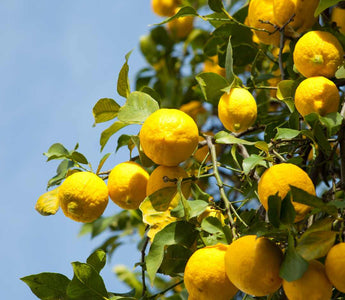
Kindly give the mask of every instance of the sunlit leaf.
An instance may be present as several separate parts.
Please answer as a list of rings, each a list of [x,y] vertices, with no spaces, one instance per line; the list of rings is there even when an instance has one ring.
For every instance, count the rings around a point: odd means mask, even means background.
[[[120,108],[120,105],[114,100],[110,98],[102,98],[97,102],[93,108],[93,114],[95,121],[95,123],[100,123],[108,121],[115,118]]]
[[[298,130],[287,128],[277,128],[277,133],[275,137],[275,140],[282,139],[292,139],[298,136],[301,132]]]
[[[95,251],[87,258],[87,262],[90,266],[91,264],[97,272],[100,272],[102,270],[106,263],[106,253],[102,250],[99,249]]]
[[[108,128],[101,133],[100,142],[101,147],[101,151],[102,151],[110,138],[113,135],[117,132],[124,127],[129,125],[120,121],[116,121]]]
[[[63,158],[69,155],[69,152],[63,145],[59,143],[56,143],[51,146],[50,147],[46,153],[42,153],[49,158],[46,160],[48,161],[54,159]]]
[[[101,170],[104,164],[111,154],[112,153],[108,153],[104,155],[101,159],[97,168],[96,174],[100,174],[99,173]]]
[[[237,138],[231,134],[224,131],[220,131],[214,136],[216,141],[216,143],[223,144],[234,144],[251,145],[255,145],[256,143],[257,142],[252,142]]]
[[[54,215],[58,210],[60,206],[59,204],[58,193],[58,187],[41,195],[38,199],[36,203],[35,208],[41,215],[45,216]]]
[[[185,7],[181,7],[177,13],[174,16],[170,17],[159,23],[153,25],[162,25],[171,21],[177,18],[189,16],[199,16],[199,15],[195,9],[193,7],[189,6],[183,6]]]
[[[129,96],[130,92],[130,86],[128,76],[129,68],[128,64],[128,60],[132,52],[133,51],[131,51],[127,53],[125,57],[126,60],[119,73],[117,84],[117,91],[119,95],[126,98]]]
[[[248,176],[249,172],[253,170],[256,166],[260,165],[266,167],[267,167],[267,164],[264,157],[254,154],[253,154],[248,157],[244,159],[242,164],[244,173]]]
[[[339,0],[320,0],[320,1],[317,8],[314,13],[314,16],[317,17],[321,12],[330,7],[334,5],[335,5],[341,1]]]

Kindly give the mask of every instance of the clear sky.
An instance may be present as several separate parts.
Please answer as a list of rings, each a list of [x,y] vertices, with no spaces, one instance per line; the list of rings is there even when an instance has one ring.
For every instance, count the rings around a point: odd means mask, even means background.
[[[1,39],[0,62],[0,136],[1,140],[0,155],[0,183],[2,193],[0,215],[1,224],[0,231],[1,246],[0,299],[37,299],[19,278],[28,275],[43,272],[60,272],[72,278],[71,261],[83,261],[105,237],[91,241],[89,236],[77,237],[81,224],[65,218],[61,210],[55,216],[43,217],[34,210],[35,201],[45,190],[47,182],[55,173],[57,162],[46,163],[46,158],[42,155],[54,142],[60,142],[70,149],[78,142],[80,152],[84,153],[95,167],[103,154],[114,150],[116,137],[111,139],[107,147],[100,153],[99,140],[100,134],[109,124],[100,124],[93,128],[92,108],[98,99],[106,97],[113,98],[123,105],[123,100],[116,94],[116,79],[127,52],[134,49],[129,61],[131,83],[136,72],[145,65],[138,48],[139,37],[149,31],[149,24],[157,23],[160,19],[151,12],[150,0],[61,0],[57,1],[35,0],[0,0],[0,35]],[[125,264],[132,267],[140,258],[134,244],[121,247],[114,255],[111,261],[102,272],[108,291],[126,292],[127,288],[118,282],[111,270],[115,264]],[[109,167],[128,159],[128,152],[122,151],[110,159]],[[115,213],[118,209],[111,202],[106,211],[106,216]]]

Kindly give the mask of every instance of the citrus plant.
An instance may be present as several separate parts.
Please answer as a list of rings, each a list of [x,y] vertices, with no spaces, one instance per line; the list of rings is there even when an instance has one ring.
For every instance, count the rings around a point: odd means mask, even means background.
[[[100,136],[100,150],[110,146],[114,151],[103,155],[95,168],[76,146],[72,151],[59,143],[53,144],[45,154],[48,160],[60,161],[56,175],[48,181],[48,191],[40,196],[34,208],[44,216],[55,214],[60,207],[67,217],[82,223],[81,233],[95,237],[107,231],[109,237],[87,258],[86,263],[73,262],[73,279],[59,273],[45,272],[21,278],[39,299],[109,300],[152,299],[190,300],[273,299],[345,299],[345,124],[344,1],[328,0],[252,0],[248,1],[194,0],[151,0],[152,11],[162,18],[138,44],[148,66],[138,72],[134,83],[129,83],[130,53],[125,56],[125,61],[117,80],[117,96],[127,100],[122,107],[113,98],[101,98],[92,108],[95,125],[108,124]],[[100,272],[109,256],[120,246],[123,239],[131,235],[140,237],[137,263],[132,270],[119,266],[114,268],[116,274],[128,287],[129,293],[122,294],[105,285]],[[128,149],[128,159],[109,170],[104,169],[106,161],[124,147]],[[105,217],[103,212],[115,204],[121,212]],[[125,130],[130,126],[138,129],[136,134],[130,134]]]

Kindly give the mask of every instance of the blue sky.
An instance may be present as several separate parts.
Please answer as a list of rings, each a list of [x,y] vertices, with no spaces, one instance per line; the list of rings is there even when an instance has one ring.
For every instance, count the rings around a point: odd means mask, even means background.
[[[138,50],[138,42],[141,35],[148,33],[150,24],[156,23],[161,19],[151,13],[150,0],[108,0],[96,1],[84,0],[36,1],[24,0],[1,0],[0,5],[0,34],[1,38],[0,73],[0,134],[1,142],[0,153],[2,202],[0,211],[1,227],[0,232],[1,244],[0,253],[2,270],[0,274],[0,299],[37,299],[19,278],[28,275],[43,272],[60,272],[72,278],[71,261],[84,261],[104,237],[91,241],[89,236],[77,238],[81,224],[65,218],[61,210],[55,216],[43,217],[34,210],[35,201],[45,190],[47,182],[55,173],[57,162],[47,162],[43,154],[54,142],[60,142],[70,149],[78,142],[80,152],[84,153],[95,167],[104,153],[113,151],[116,138],[112,138],[108,146],[100,153],[99,141],[100,133],[108,126],[100,124],[93,128],[92,108],[98,99],[109,96],[123,105],[123,100],[116,93],[116,79],[127,52],[134,49],[129,61],[131,83],[136,72],[146,65]],[[110,270],[117,264],[125,264],[131,267],[139,260],[140,253],[136,252],[134,244],[121,247],[114,255],[111,261],[102,272],[107,288],[112,291],[124,292],[128,289],[117,280]],[[123,150],[109,160],[108,165],[113,166],[128,159],[128,152]],[[114,214],[118,209],[110,202],[105,215]]]

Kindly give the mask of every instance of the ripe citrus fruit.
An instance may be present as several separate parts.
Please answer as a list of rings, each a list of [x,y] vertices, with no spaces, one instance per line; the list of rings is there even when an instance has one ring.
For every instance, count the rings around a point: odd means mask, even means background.
[[[255,30],[255,34],[262,44],[279,46],[279,41],[280,39],[278,30],[274,34],[269,34],[275,31],[273,24],[277,24],[276,20],[273,13],[273,0],[253,0],[249,2],[248,15],[248,22],[249,26],[260,29],[264,29],[268,32]],[[271,24],[264,23],[269,21]]]
[[[191,16],[186,16],[184,17],[176,18],[171,21],[167,23],[167,27],[172,36],[177,38],[179,39],[183,39],[187,37],[191,32],[193,29],[194,18]],[[176,8],[174,14],[176,14],[179,10],[179,8]]]
[[[332,9],[331,20],[333,22],[335,22],[337,27],[339,27],[339,31],[343,34],[345,34],[345,8],[341,8],[336,6]]]
[[[310,0],[306,1],[302,0],[273,0],[273,8],[275,20],[277,21],[277,25],[281,26],[285,25],[294,14],[293,20],[288,25],[299,31],[304,31],[312,27],[315,22],[318,19],[314,17],[314,13],[319,3],[319,0]]]
[[[245,130],[251,126],[255,122],[257,115],[257,107],[255,99],[249,91],[243,88],[234,88],[230,90],[230,93],[225,93],[222,95],[218,104],[218,116],[224,127],[230,131],[235,132],[240,132]]]
[[[341,292],[345,294],[345,243],[343,242],[338,244],[337,244],[331,248],[326,257],[325,264],[325,270],[328,278],[335,288]]]
[[[322,116],[332,112],[337,112],[340,100],[339,92],[335,84],[330,80],[325,77],[321,76],[317,76],[308,78],[302,81],[298,86],[295,93],[295,104],[296,108],[301,115],[304,116],[313,112],[320,114]]]
[[[184,282],[189,295],[188,299],[207,300],[229,300],[237,293],[238,289],[231,283],[226,275],[225,269],[224,256],[228,246],[221,244],[217,244],[217,245],[205,247],[197,250],[193,254],[189,259],[186,265],[184,275]]]
[[[199,125],[203,124],[205,121],[207,117],[207,111],[201,102],[197,100],[193,100],[180,106],[180,110],[184,112],[194,119],[193,120]]]
[[[109,175],[108,181],[108,185],[109,195],[113,202],[123,209],[137,209],[146,196],[146,188],[149,175],[145,169],[137,163],[130,161],[124,162],[117,165],[112,169]]]
[[[189,177],[183,168],[177,166],[173,167],[163,166],[158,166],[151,174],[149,178],[147,183],[146,194],[150,195],[159,190],[164,188],[171,187],[177,187],[177,182],[171,181],[164,181],[165,177],[171,180],[176,180]],[[189,197],[191,190],[191,181],[186,181],[182,183],[182,191],[183,195],[187,198]]]
[[[264,208],[268,211],[268,200],[269,196],[274,195],[278,192],[278,196],[282,199],[286,196],[290,189],[290,185],[294,186],[298,188],[302,189],[310,194],[315,195],[315,188],[313,183],[306,172],[297,166],[293,164],[289,163],[281,163],[283,164],[278,164],[271,167],[266,170],[261,177],[258,184],[258,193],[259,199]],[[296,212],[295,222],[301,221],[304,217],[310,210],[309,206],[296,202],[292,202]]]
[[[289,300],[303,300],[307,299],[320,300],[327,300],[331,299],[332,293],[332,286],[327,277],[325,271],[325,267],[318,261],[314,260],[309,262],[309,266],[307,270],[300,279],[290,282],[283,280],[283,288],[285,293]]]
[[[154,13],[160,16],[165,17],[169,17],[174,15],[175,11],[175,10],[180,3],[180,1],[178,0],[152,0],[151,3],[152,9]]]
[[[65,215],[73,220],[81,222],[92,222],[102,215],[108,203],[108,191],[105,182],[95,174],[90,172],[76,172],[66,178],[59,188],[58,191],[58,196],[61,208]]]
[[[282,252],[279,247],[267,238],[263,237],[258,238],[254,235],[246,235],[248,236],[243,236],[233,242],[229,245],[225,255],[225,266],[227,275],[231,282],[240,290],[245,293],[256,296],[264,296],[274,292],[280,287],[282,281],[279,275],[279,271],[283,256]]]
[[[212,72],[222,76],[225,77],[226,73],[225,68],[219,66],[218,61],[218,55],[214,55],[216,56],[208,57],[207,57],[204,63],[204,67],[203,72]]]
[[[342,63],[343,59],[344,51],[338,39],[329,32],[321,31],[310,31],[304,35],[297,41],[293,54],[294,63],[299,72],[305,77],[322,76],[329,78],[333,77],[338,67]]]
[[[160,165],[171,166],[175,166],[189,158],[196,148],[198,143],[198,127],[192,118],[182,111],[175,109],[159,109],[153,113],[147,118],[142,127],[140,133],[140,142],[144,152],[151,160]]]

